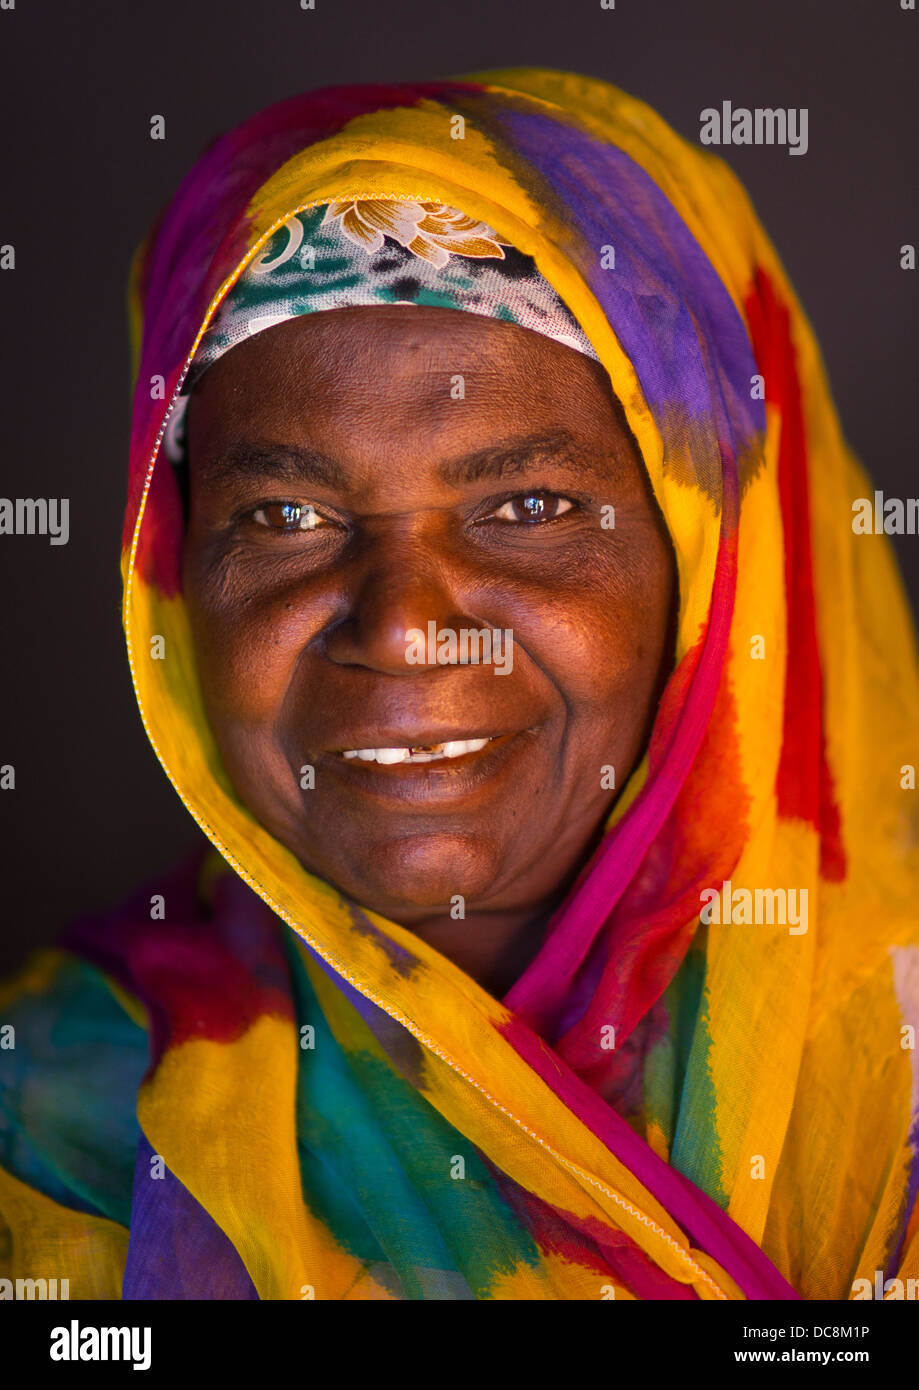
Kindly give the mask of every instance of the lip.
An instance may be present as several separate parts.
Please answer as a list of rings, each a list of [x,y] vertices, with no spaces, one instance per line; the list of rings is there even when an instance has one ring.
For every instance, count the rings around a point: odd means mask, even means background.
[[[388,803],[399,802],[403,807],[414,806],[421,810],[428,810],[437,805],[451,805],[470,798],[496,783],[518,759],[527,741],[525,735],[533,731],[525,730],[491,737],[492,741],[483,749],[454,758],[422,763],[381,764],[353,759],[345,760],[338,751],[323,752],[316,761],[323,775],[335,777],[351,790]],[[400,734],[397,741],[390,734],[388,743],[357,743],[357,747],[403,746],[422,746],[422,736],[412,745],[407,742],[405,734]],[[423,737],[426,743],[447,741],[443,734],[433,737],[426,733]],[[464,732],[463,738],[489,737]]]

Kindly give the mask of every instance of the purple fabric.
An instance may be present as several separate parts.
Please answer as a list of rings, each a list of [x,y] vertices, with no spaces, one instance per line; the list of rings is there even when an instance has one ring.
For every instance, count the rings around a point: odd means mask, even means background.
[[[123,1300],[258,1300],[258,1294],[236,1249],[202,1206],[167,1168],[162,1178],[152,1177],[153,1150],[144,1135],[138,1145],[134,1182],[128,1254],[122,1289]]]

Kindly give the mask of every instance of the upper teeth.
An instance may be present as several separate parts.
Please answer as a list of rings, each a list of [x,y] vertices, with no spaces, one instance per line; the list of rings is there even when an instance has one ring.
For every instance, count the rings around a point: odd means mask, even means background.
[[[381,764],[393,764],[405,762],[422,762],[445,758],[454,758],[482,749],[491,740],[487,737],[464,740],[450,741],[423,748],[373,748],[343,751],[343,756],[350,759],[357,758],[366,761],[374,761]]]

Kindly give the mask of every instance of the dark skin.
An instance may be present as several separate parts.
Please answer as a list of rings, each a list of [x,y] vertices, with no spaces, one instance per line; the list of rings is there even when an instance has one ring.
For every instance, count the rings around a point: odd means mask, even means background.
[[[602,785],[602,769],[611,766],[620,789],[643,752],[672,659],[676,577],[671,545],[635,444],[600,364],[563,345],[512,324],[450,309],[392,306],[309,314],[264,331],[227,353],[201,378],[187,417],[190,484],[184,582],[205,706],[227,771],[242,802],[310,870],[354,900],[419,935],[497,996],[505,993],[537,951],[548,919],[597,843],[617,792]],[[408,663],[405,633],[433,621],[442,629],[511,630],[513,667],[502,676],[492,664]],[[442,761],[391,765],[342,756],[345,750],[415,747],[478,737],[491,739],[484,749]],[[300,786],[303,767],[315,768],[315,787]],[[463,897],[465,917],[450,915],[455,894]]]

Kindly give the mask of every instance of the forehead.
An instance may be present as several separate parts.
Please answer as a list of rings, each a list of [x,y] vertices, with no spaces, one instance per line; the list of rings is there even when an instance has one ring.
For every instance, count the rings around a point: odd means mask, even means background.
[[[299,317],[267,329],[233,349],[205,373],[192,397],[191,416],[198,430],[237,426],[254,417],[295,420],[307,409],[313,417],[335,411],[384,418],[395,410],[419,416],[457,414],[457,403],[483,412],[514,408],[558,409],[574,398],[595,408],[609,399],[608,381],[602,367],[584,354],[528,329],[467,312],[430,307],[388,306],[328,311]]]
[[[572,484],[615,473],[634,477],[641,471],[637,451],[602,366],[584,354],[528,329],[457,310],[389,306],[328,311],[304,316],[267,329],[225,354],[200,380],[189,409],[187,449],[192,477],[208,484],[244,485],[247,477],[261,476],[361,496],[363,503],[395,485],[404,504],[462,486],[521,477],[553,460]]]
[[[390,507],[396,497],[400,509],[450,504],[458,490],[508,487],[534,479],[591,492],[615,478],[622,497],[643,492],[646,484],[639,451],[603,367],[590,357],[533,331],[461,311],[389,306],[318,312],[273,326],[227,352],[200,380],[189,407],[187,449],[194,496],[231,496],[255,486],[290,487],[365,508]]]

